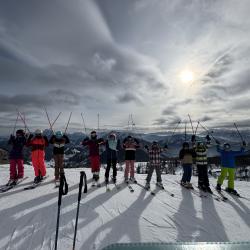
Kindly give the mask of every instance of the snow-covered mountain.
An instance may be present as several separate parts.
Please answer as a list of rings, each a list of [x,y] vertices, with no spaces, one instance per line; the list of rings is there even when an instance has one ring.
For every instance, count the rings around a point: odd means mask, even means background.
[[[175,195],[172,197],[165,191],[156,190],[155,197],[137,185],[133,185],[135,191],[131,194],[126,184],[121,184],[123,173],[118,171],[118,183],[122,186],[118,191],[112,186],[112,192],[106,192],[105,187],[97,188],[89,187],[87,195],[83,194],[80,206],[76,249],[87,250],[100,250],[110,244],[120,242],[195,242],[250,241],[250,203],[249,196],[250,182],[236,181],[235,186],[238,192],[249,199],[238,198],[227,195],[229,199],[227,202],[219,201],[210,196],[201,198],[198,190],[193,193],[179,186],[176,181],[180,179],[180,175],[163,175],[163,182],[167,190]],[[58,189],[54,189],[53,176],[53,169],[47,169],[49,176],[40,186],[33,190],[22,190],[33,181],[34,174],[31,166],[25,166],[25,176],[30,177],[15,188],[5,193],[0,193],[1,203],[0,212],[1,216],[0,239],[0,249],[23,250],[48,250],[54,248],[55,232],[56,228]],[[62,198],[58,249],[63,250],[72,249],[72,245],[76,212],[80,169],[66,169],[66,175],[69,186],[69,193]],[[8,180],[9,170],[7,165],[1,165],[0,185],[4,184]],[[138,181],[144,185],[145,175],[137,175]],[[155,176],[153,176],[151,189],[155,190]],[[88,179],[92,178],[89,169],[85,169]],[[210,178],[213,188],[217,179]],[[191,177],[195,187],[197,183],[196,177]],[[105,173],[101,170],[101,182]]]

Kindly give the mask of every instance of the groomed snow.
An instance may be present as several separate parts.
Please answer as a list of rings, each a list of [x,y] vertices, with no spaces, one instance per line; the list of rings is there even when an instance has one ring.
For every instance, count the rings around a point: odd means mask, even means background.
[[[250,200],[241,199],[227,195],[230,201],[224,202],[219,202],[212,198],[201,198],[187,190],[180,187],[176,182],[181,176],[163,175],[163,183],[168,190],[174,193],[176,197],[170,197],[165,191],[160,191],[154,196],[134,184],[135,193],[130,193],[128,188],[123,184],[120,190],[113,189],[110,193],[106,192],[104,186],[98,189],[90,187],[87,195],[83,195],[80,209],[76,249],[91,250],[98,250],[112,243],[123,242],[165,242],[188,241],[206,242],[217,241],[250,241]],[[58,189],[54,189],[53,176],[53,169],[47,169],[49,177],[41,186],[33,190],[23,190],[23,188],[33,181],[34,176],[32,166],[25,166],[25,176],[30,177],[15,188],[5,193],[0,194],[1,201],[0,214],[1,221],[0,234],[0,249],[17,250],[54,249],[54,243],[57,213],[57,203]],[[73,232],[76,212],[79,177],[81,169],[66,169],[66,175],[69,185],[69,194],[63,197],[61,214],[58,249],[63,250],[72,249]],[[244,196],[249,198],[250,182],[236,182],[236,188]],[[9,170],[7,165],[0,165],[0,185],[4,185],[8,178]],[[136,175],[139,182],[144,183],[145,175]],[[122,172],[118,172],[118,183],[122,182]],[[89,180],[91,176],[89,169],[85,169]],[[197,184],[197,177],[192,177],[192,183]],[[155,177],[153,175],[152,188],[154,190]],[[216,184],[216,179],[209,179],[211,183]],[[104,172],[101,171],[101,181],[103,181]]]

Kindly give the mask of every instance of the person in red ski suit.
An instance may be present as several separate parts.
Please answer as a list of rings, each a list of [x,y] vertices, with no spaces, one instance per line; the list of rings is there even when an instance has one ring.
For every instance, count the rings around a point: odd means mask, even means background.
[[[91,134],[91,138],[87,137],[83,140],[82,145],[84,146],[88,146],[89,148],[89,156],[91,167],[91,168],[93,175],[93,181],[98,182],[99,180],[100,165],[100,161],[99,146],[105,144],[105,142],[102,137],[97,139],[97,136],[96,131],[92,131]]]
[[[30,135],[27,142],[27,146],[32,148],[31,159],[32,157],[32,164],[34,168],[35,176],[34,182],[36,183],[41,181],[46,174],[45,155],[45,146],[46,148],[49,144],[47,137],[42,135],[42,130],[37,129],[35,132],[35,134],[34,138],[32,134],[30,134]]]

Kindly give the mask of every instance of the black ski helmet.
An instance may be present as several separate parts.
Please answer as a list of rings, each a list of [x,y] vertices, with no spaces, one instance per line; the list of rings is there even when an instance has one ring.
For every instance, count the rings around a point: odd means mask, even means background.
[[[16,131],[16,135],[21,135],[21,136],[25,134],[24,130],[23,129],[19,129]]]
[[[188,147],[189,149],[189,143],[188,142],[184,142],[183,144],[183,148]]]

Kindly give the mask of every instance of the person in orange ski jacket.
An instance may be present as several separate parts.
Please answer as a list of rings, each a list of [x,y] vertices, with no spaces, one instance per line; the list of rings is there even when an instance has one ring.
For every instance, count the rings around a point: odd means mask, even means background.
[[[38,129],[35,131],[35,135],[34,137],[31,133],[30,135],[27,142],[27,146],[30,147],[31,147],[32,152],[31,154],[32,164],[34,168],[35,176],[34,182],[36,183],[41,182],[44,176],[46,176],[45,154],[45,146],[46,148],[49,144],[47,137],[42,135],[42,130]]]

